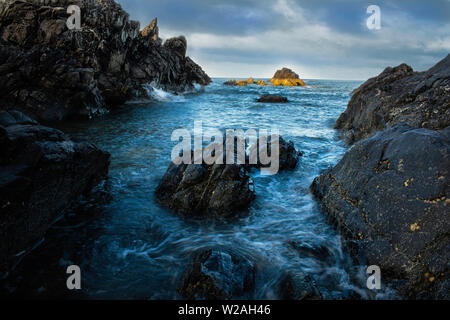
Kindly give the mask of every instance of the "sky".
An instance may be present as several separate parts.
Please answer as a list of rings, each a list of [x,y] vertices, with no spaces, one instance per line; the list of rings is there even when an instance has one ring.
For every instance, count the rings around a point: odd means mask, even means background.
[[[278,68],[289,67],[305,79],[323,79],[364,80],[377,75],[387,67],[405,63],[419,71],[426,70],[450,53],[450,0],[389,0],[382,1],[362,0],[226,0],[117,0],[129,14],[131,19],[140,21],[143,29],[154,17],[158,18],[160,37],[164,40],[173,36],[184,35],[188,43],[188,54],[212,77],[253,77],[270,78]],[[370,30],[365,22],[372,15],[366,11],[370,5],[379,5],[381,26],[380,30]]]

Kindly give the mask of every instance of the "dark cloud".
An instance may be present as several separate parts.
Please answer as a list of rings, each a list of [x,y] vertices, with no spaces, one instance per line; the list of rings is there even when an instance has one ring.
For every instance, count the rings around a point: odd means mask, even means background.
[[[404,1],[320,0],[309,1],[291,0],[188,0],[162,0],[158,1],[138,0],[119,0],[123,7],[131,14],[131,18],[138,20],[145,25],[157,16],[162,38],[185,33],[189,42],[189,54],[199,61],[214,76],[221,76],[225,69],[228,76],[245,74],[246,70],[261,70],[264,65],[271,66],[286,63],[294,64],[310,73],[309,76],[330,78],[335,77],[363,79],[375,75],[387,66],[405,62],[420,70],[426,69],[450,52],[450,1],[444,0],[421,1],[417,0]],[[374,32],[367,29],[365,23],[368,16],[366,9],[371,3],[381,6],[382,30]],[[334,73],[329,70],[341,70]]]

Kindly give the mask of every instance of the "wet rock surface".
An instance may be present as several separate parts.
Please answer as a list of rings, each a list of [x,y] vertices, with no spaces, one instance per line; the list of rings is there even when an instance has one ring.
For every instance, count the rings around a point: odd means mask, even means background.
[[[410,66],[402,64],[394,68],[388,67],[379,75],[367,81],[354,91],[351,99],[345,112],[340,116],[335,125],[335,129],[341,129],[346,140],[351,143],[370,136],[376,132],[397,124],[407,124],[413,127],[433,129],[442,129],[450,125],[450,54],[448,56],[426,72],[414,72]]]
[[[101,114],[116,105],[121,104],[130,99],[148,97],[144,84],[151,83],[168,91],[179,92],[192,89],[194,84],[207,85],[211,80],[195,62],[185,56],[187,45],[186,40],[183,36],[166,40],[164,44],[160,38],[156,18],[141,32],[139,22],[130,20],[128,14],[114,0],[77,0],[71,1],[61,0],[49,1],[44,5],[42,1],[34,0],[17,1],[9,0],[0,4],[0,100],[2,109],[16,109],[38,120],[54,121],[72,117],[86,117]],[[68,6],[74,4],[81,8],[81,30],[69,30],[65,24],[69,16],[66,11]]]
[[[256,269],[253,263],[243,256],[228,250],[216,249],[207,249],[196,252],[193,256],[189,265],[186,269],[180,280],[178,291],[181,296],[185,299],[192,300],[214,300],[237,299],[251,299],[254,291]]]
[[[287,103],[288,101],[289,100],[285,97],[280,96],[276,95],[264,95],[257,99],[257,102],[266,103]]]
[[[303,154],[301,151],[296,151],[293,141],[287,141],[281,136],[279,136],[278,144],[279,152],[279,171],[288,170],[294,170],[297,166],[300,159]],[[254,165],[249,165],[248,168],[262,168],[270,166],[268,165],[263,165],[260,160],[258,155],[258,164]],[[269,154],[272,146],[271,141],[271,136],[266,137],[267,145],[267,149]],[[249,150],[250,153],[257,147],[252,145]],[[257,141],[260,143],[260,140]],[[249,163],[249,160],[246,162]]]
[[[160,203],[166,207],[185,216],[229,216],[241,210],[245,210],[254,198],[254,189],[253,182],[247,173],[243,165],[237,165],[215,164],[211,165],[203,164],[182,164],[178,165],[171,163],[165,175],[156,190],[156,195]]]
[[[285,271],[280,277],[277,282],[276,286],[278,290],[278,295],[280,299],[285,300],[319,300],[323,299],[323,298],[313,279],[306,274],[300,271]]]
[[[6,273],[20,258],[22,252],[28,249],[43,237],[46,231],[71,203],[88,192],[107,176],[109,163],[109,155],[88,142],[80,142],[71,140],[60,131],[40,125],[35,121],[21,113],[16,111],[0,111],[0,147],[2,151],[0,157],[0,207],[2,213],[0,217],[0,254],[2,258],[0,265],[0,274]]]
[[[171,163],[156,190],[156,197],[162,205],[187,217],[203,216],[214,217],[228,217],[240,211],[245,211],[255,196],[254,185],[249,173],[252,169],[269,167],[271,165],[263,165],[259,159],[259,153],[256,159],[258,164],[250,164],[249,155],[246,155],[246,164],[226,164],[226,154],[223,153],[223,164],[193,164],[178,164]],[[296,150],[292,141],[287,142],[279,136],[279,170],[294,170],[302,154]],[[271,151],[271,138],[270,135],[267,139],[267,150]],[[257,148],[254,144],[250,149]],[[237,163],[236,152],[234,161]],[[237,146],[235,142],[235,153]],[[224,137],[224,146],[226,139]]]
[[[450,228],[449,191],[450,127],[436,131],[421,128],[417,129],[404,125],[400,125],[385,130],[355,144],[335,167],[326,171],[312,183],[311,189],[331,220],[342,233],[351,252],[361,264],[379,265],[384,279],[397,280],[399,293],[408,298],[450,299],[448,287],[450,283],[448,265],[450,250],[449,232]]]

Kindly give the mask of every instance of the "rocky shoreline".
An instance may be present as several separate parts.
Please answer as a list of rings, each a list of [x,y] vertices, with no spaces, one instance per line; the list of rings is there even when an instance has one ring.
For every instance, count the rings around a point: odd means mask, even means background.
[[[107,178],[110,155],[88,142],[75,141],[60,131],[38,123],[100,115],[130,99],[149,98],[145,85],[151,83],[167,91],[177,93],[192,89],[196,85],[207,85],[212,81],[195,62],[186,56],[187,42],[183,36],[161,41],[156,18],[141,32],[139,23],[129,20],[128,14],[113,0],[55,0],[43,6],[40,0],[8,0],[0,4],[0,142],[2,152],[0,159],[1,254],[0,276],[4,276],[36,242],[40,240],[54,221],[70,206]],[[450,299],[450,282],[448,264],[450,257],[449,177],[450,135],[450,55],[426,72],[415,72],[406,64],[387,69],[355,90],[346,110],[335,123],[348,143],[355,143],[335,167],[324,172],[311,184],[311,190],[330,220],[342,234],[344,243],[358,265],[380,265],[383,278],[407,299]],[[188,218],[196,214],[205,217],[229,216],[246,208],[256,196],[248,171],[253,167],[242,165],[172,164],[155,192],[162,205]],[[254,290],[257,266],[238,252],[217,248],[209,248],[194,253],[179,283],[178,293],[186,299],[214,299],[251,298]],[[275,284],[278,295],[285,299],[319,299],[323,297],[310,277],[302,272],[290,270],[281,275]],[[278,70],[269,83],[274,86],[305,86],[304,82],[291,69]],[[292,144],[281,139],[281,169],[294,169],[301,155]],[[77,31],[68,30],[66,6],[76,3],[82,10],[82,29]],[[326,248],[304,248],[294,243],[293,247],[314,256],[327,257]],[[250,84],[269,85],[263,81],[249,79],[227,83],[240,86]],[[288,102],[284,97],[264,96],[260,102]]]
[[[0,275],[4,276],[36,242],[40,240],[51,225],[65,210],[107,177],[110,155],[90,143],[74,141],[60,131],[41,125],[36,121],[48,123],[74,118],[98,116],[131,99],[149,98],[146,85],[150,84],[170,92],[179,93],[193,89],[195,85],[207,85],[212,81],[203,70],[193,60],[186,56],[187,42],[183,36],[167,39],[164,43],[160,37],[156,18],[141,32],[139,22],[130,20],[128,14],[113,0],[62,0],[48,1],[30,0],[9,0],[0,2],[0,141],[2,152],[0,162],[1,215]],[[65,23],[68,18],[67,9],[68,5],[78,5],[81,10],[81,30],[69,30]]]
[[[358,263],[364,265],[377,265],[381,268],[383,279],[395,287],[403,297],[410,299],[449,299],[450,285],[449,271],[450,251],[449,169],[450,157],[450,55],[429,70],[421,73],[413,72],[412,68],[404,64],[394,68],[388,68],[378,76],[367,81],[354,91],[346,111],[337,119],[336,128],[341,129],[346,140],[351,143],[357,141],[335,167],[324,172],[314,180],[311,190],[327,215],[343,236],[344,242]]]
[[[89,117],[105,113],[112,108],[134,98],[149,98],[144,85],[152,83],[158,87],[170,92],[182,92],[193,88],[194,84],[207,85],[211,80],[201,68],[193,60],[186,56],[187,42],[183,36],[169,39],[164,42],[160,39],[156,18],[141,32],[139,23],[129,19],[129,15],[113,0],[60,0],[48,2],[44,6],[40,0],[28,0],[24,1],[8,0],[0,3],[0,95],[0,110],[18,110],[37,120],[53,121],[76,117]],[[66,10],[69,5],[78,5],[81,10],[81,30],[69,30],[66,25],[67,16]]]
[[[47,230],[56,219],[60,217],[71,204],[88,193],[103,180],[107,178],[110,155],[90,143],[74,141],[58,130],[43,126],[25,115],[17,111],[0,111],[0,148],[2,152],[0,158],[0,206],[2,213],[0,220],[0,254],[2,258],[0,265],[0,276],[4,276],[25,253],[29,249],[44,236]]]

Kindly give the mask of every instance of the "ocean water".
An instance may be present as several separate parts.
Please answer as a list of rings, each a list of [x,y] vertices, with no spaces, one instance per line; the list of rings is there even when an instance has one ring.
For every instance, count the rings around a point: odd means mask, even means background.
[[[300,270],[313,278],[326,299],[362,298],[366,299],[390,297],[387,291],[374,292],[366,289],[366,276],[364,266],[354,265],[342,246],[339,235],[327,222],[308,190],[312,180],[323,170],[337,163],[347,148],[333,129],[334,122],[345,109],[352,90],[361,84],[357,81],[306,80],[308,87],[229,87],[221,84],[228,79],[215,79],[211,85],[182,95],[173,95],[157,89],[148,88],[156,102],[136,101],[116,109],[101,119],[60,124],[61,129],[75,138],[88,140],[112,154],[109,179],[94,195],[55,224],[37,247],[26,256],[6,280],[0,282],[1,295],[38,298],[91,299],[180,299],[176,290],[179,279],[189,260],[190,254],[198,249],[211,247],[230,248],[239,252],[254,262],[257,269],[254,299],[277,299],[276,280],[286,270]],[[255,183],[256,197],[248,211],[231,220],[209,221],[182,218],[158,205],[153,192],[170,163],[171,150],[177,142],[170,141],[174,129],[185,128],[193,132],[194,120],[202,120],[204,128],[277,129],[286,140],[292,140],[296,148],[304,153],[296,170],[282,172],[274,176],[265,176],[256,171],[251,174]],[[80,265],[82,273],[82,290],[73,292],[66,289],[66,267],[72,264]],[[326,248],[330,255],[326,260],[300,254],[288,244],[293,241],[316,247]],[[290,102],[286,104],[262,104],[254,101],[265,93],[286,95]]]

